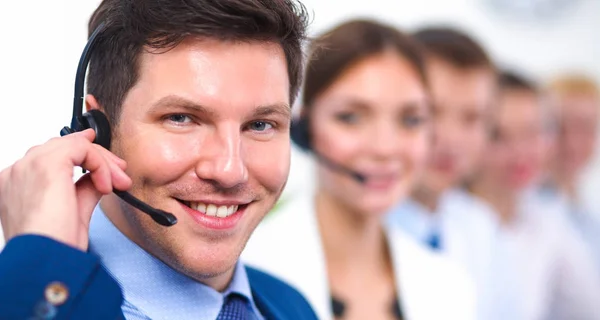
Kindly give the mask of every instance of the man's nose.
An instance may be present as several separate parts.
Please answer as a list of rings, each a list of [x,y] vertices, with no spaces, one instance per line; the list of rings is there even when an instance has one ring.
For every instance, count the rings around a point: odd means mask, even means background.
[[[460,146],[465,141],[460,125],[457,121],[452,121],[452,119],[442,119],[436,121],[434,126],[433,139],[436,144],[450,149],[454,149]]]
[[[196,166],[196,174],[201,179],[211,181],[221,187],[226,188],[232,188],[248,181],[248,171],[244,162],[242,148],[242,136],[238,126],[232,124],[227,126],[218,127],[211,131],[203,141],[201,147],[199,160]]]

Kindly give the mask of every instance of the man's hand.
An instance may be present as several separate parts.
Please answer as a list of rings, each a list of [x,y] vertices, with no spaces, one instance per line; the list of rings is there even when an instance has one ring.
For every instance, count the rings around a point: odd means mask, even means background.
[[[89,223],[93,210],[103,195],[111,193],[113,189],[126,190],[131,186],[131,180],[124,172],[126,163],[109,151],[93,143],[95,132],[89,129],[84,131],[53,139],[42,145],[31,148],[24,157],[0,173],[0,217],[6,241],[20,234],[35,234],[47,236],[64,243],[85,251],[88,246]],[[73,171],[77,165],[90,171],[75,183],[73,183]]]

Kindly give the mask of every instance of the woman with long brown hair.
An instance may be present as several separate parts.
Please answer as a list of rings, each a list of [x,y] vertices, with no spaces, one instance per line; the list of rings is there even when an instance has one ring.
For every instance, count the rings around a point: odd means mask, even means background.
[[[431,253],[397,230],[387,230],[382,223],[382,217],[390,208],[404,198],[421,170],[429,145],[428,117],[429,113],[427,85],[420,49],[412,39],[396,29],[374,21],[354,20],[342,24],[323,34],[311,44],[305,78],[300,119],[293,124],[292,137],[297,145],[310,152],[317,161],[317,177],[315,191],[299,194],[261,224],[250,239],[242,258],[248,264],[266,270],[293,285],[307,298],[321,319],[472,319],[475,309],[472,285],[461,269]]]

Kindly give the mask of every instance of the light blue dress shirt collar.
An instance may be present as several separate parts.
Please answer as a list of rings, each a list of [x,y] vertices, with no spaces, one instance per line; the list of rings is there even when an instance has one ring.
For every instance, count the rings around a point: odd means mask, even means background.
[[[432,212],[419,202],[409,197],[390,210],[385,218],[387,223],[393,226],[400,227],[405,232],[422,243],[426,243],[429,238],[432,234],[441,232],[443,217],[440,212]],[[439,211],[443,210],[448,204],[457,191],[451,189],[442,194],[437,207]]]
[[[404,200],[403,202],[392,209],[392,211],[388,214],[387,219],[389,224],[402,228],[405,232],[415,239],[424,243],[432,231],[434,224],[435,226],[433,215],[427,212],[428,210],[419,203],[409,198]]]
[[[108,271],[122,287],[125,299],[122,310],[127,319],[176,319],[181,320],[192,319],[197,320],[208,319],[213,320],[217,318],[226,296],[231,292],[235,292],[248,298],[250,302],[249,309],[256,319],[262,319],[253,299],[245,268],[241,262],[237,263],[231,283],[225,292],[221,293],[174,270],[144,250],[121,233],[105,215],[98,205],[94,211],[90,225],[90,251],[100,256],[103,264]]]

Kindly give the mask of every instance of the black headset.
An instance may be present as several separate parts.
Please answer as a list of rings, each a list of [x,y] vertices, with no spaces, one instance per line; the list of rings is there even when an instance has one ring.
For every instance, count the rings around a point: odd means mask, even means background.
[[[93,142],[109,150],[111,145],[111,127],[108,119],[104,113],[95,109],[82,114],[84,98],[84,88],[86,72],[92,52],[106,26],[103,21],[94,31],[91,35],[82,53],[77,70],[75,82],[75,88],[73,104],[73,113],[70,127],[65,126],[60,132],[61,136],[90,129],[95,130],[95,138]],[[124,191],[114,189],[113,192],[126,202],[136,208],[149,215],[157,223],[164,226],[171,226],[177,223],[177,219],[173,214],[154,208],[138,199],[129,193]]]
[[[306,152],[310,152],[312,150],[311,143],[311,138],[310,134],[309,129],[310,124],[307,116],[302,115],[298,119],[294,119],[291,124],[290,133],[291,140],[301,149]]]
[[[312,145],[312,140],[310,132],[310,119],[308,115],[301,115],[299,118],[292,121],[290,132],[290,136],[293,142],[301,149],[306,152],[312,153],[322,163],[326,165],[330,168],[339,172],[347,175],[359,183],[363,183],[367,180],[365,176],[357,172],[331,160],[315,150]]]

